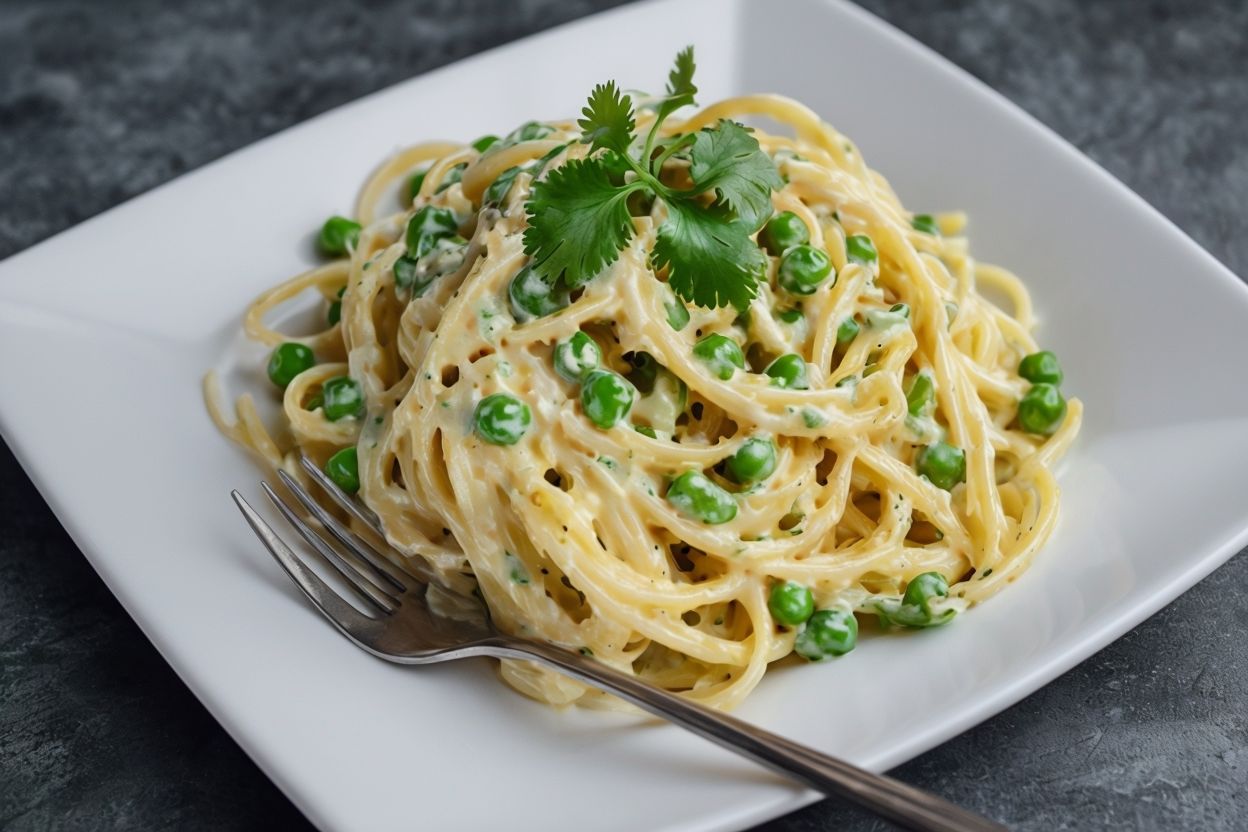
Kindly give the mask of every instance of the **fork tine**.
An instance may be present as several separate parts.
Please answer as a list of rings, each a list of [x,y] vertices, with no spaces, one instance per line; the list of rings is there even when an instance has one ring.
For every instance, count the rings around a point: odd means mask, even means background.
[[[315,501],[299,483],[283,470],[278,469],[278,475],[282,482],[308,511],[346,548],[361,559],[373,574],[369,575],[380,589],[386,590],[385,583],[390,583],[399,593],[406,592],[407,588],[402,579],[405,575],[396,567],[382,556],[368,543],[342,524]]]
[[[281,567],[317,608],[349,636],[360,633],[373,626],[376,622],[363,614],[344,600],[299,559],[280,537],[243,497],[237,490],[231,490],[231,496],[254,532]]]
[[[370,579],[359,571],[357,567],[346,560],[328,543],[300,518],[276,493],[265,481],[260,484],[266,495],[291,526],[366,600],[383,612],[390,613],[398,608],[397,603]]]
[[[341,507],[363,523],[381,539],[385,540],[385,535],[377,516],[369,509],[360,505],[357,501],[343,491],[306,455],[300,454],[300,465],[310,477]]]

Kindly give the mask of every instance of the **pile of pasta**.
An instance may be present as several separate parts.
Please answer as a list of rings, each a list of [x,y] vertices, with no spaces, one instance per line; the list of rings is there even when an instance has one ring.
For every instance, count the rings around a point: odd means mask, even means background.
[[[1030,385],[1017,371],[1021,358],[1036,351],[1032,307],[1025,286],[1010,272],[971,259],[960,214],[937,214],[938,234],[918,230],[890,187],[848,139],[795,101],[772,95],[729,99],[664,125],[664,132],[690,132],[724,119],[766,118],[785,133],[753,132],[784,178],[772,205],[799,217],[835,268],[835,278],[807,297],[790,298],[778,284],[776,256],[750,309],[687,307],[689,322],[676,329],[668,311],[678,301],[650,257],[662,204],[633,217],[634,236],[616,262],[571,295],[558,312],[526,320],[509,303],[509,285],[524,265],[525,200],[535,178],[589,152],[572,123],[554,123],[538,138],[505,142],[484,151],[454,143],[417,144],[384,163],[363,187],[354,213],[363,230],[347,255],[262,293],[244,315],[245,334],[271,348],[292,341],[311,347],[317,362],[284,387],[281,425],[265,426],[250,395],[240,397],[231,416],[211,376],[206,399],[220,428],[269,466],[301,478],[299,453],[323,463],[344,447],[358,450],[359,499],[375,513],[399,562],[421,562],[451,590],[480,593],[501,630],[562,645],[710,705],[730,708],[758,684],[769,664],[790,655],[797,632],[772,620],[767,595],[778,581],[809,586],[818,608],[845,608],[867,617],[880,598],[897,598],[915,575],[936,571],[946,578],[954,607],[982,601],[1018,577],[1054,529],[1060,500],[1053,467],[1077,433],[1082,408],[1076,398],[1052,435],[1029,434],[1016,424],[1017,404]],[[555,371],[553,350],[580,330],[594,339],[605,366],[630,379],[646,366],[678,386],[679,397],[639,389],[628,419],[606,430],[587,419],[575,385]],[[422,294],[397,286],[394,272],[410,217],[429,204],[453,211],[464,241],[442,253]],[[698,470],[732,494],[736,516],[714,525],[693,517],[664,496],[674,476]],[[606,696],[528,663],[504,662],[503,677],[521,692],[550,703],[606,704]],[[515,444],[492,444],[474,432],[474,410],[483,398],[501,391],[528,404],[532,422]],[[270,327],[278,311],[312,291],[341,306],[340,319],[315,334],[293,337]],[[725,481],[721,465],[751,437],[774,442],[775,472],[747,488]],[[916,453],[939,437],[965,453],[965,481],[947,491],[916,472]],[[366,406],[360,416],[330,421],[317,401],[327,380],[346,376],[358,383]],[[715,332],[739,343],[747,365],[725,380],[693,352],[697,341]],[[761,370],[779,354],[800,354],[809,370],[805,390],[778,386]],[[920,373],[934,383],[933,407],[916,419],[906,393]],[[849,258],[845,241],[854,234],[870,237],[879,259],[870,265]],[[499,204],[483,199],[489,185],[516,166],[521,170]],[[404,185],[416,170],[425,177],[410,203]],[[837,339],[846,319],[859,325],[853,340]],[[900,323],[884,315],[899,304],[908,307]]]

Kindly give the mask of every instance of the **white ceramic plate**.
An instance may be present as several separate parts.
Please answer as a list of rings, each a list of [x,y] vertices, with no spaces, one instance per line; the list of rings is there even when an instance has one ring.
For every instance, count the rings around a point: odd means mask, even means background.
[[[526,119],[575,114],[593,82],[615,77],[627,86],[659,88],[677,48],[696,43],[703,101],[752,90],[796,95],[850,134],[914,209],[965,208],[975,253],[1026,276],[1045,319],[1039,338],[1064,358],[1069,388],[1087,402],[1086,428],[1062,476],[1065,498],[1061,527],[1032,570],[1007,592],[942,631],[869,641],[846,660],[771,675],[740,713],[746,718],[877,770],[894,766],[1011,704],[1123,633],[1220,564],[1248,540],[1240,486],[1248,460],[1248,385],[1239,384],[1238,357],[1248,352],[1248,293],[1235,277],[1133,194],[1040,125],[954,67],[855,7],[828,0],[795,0],[783,15],[759,3],[688,0],[642,4],[560,28],[386,90],[238,152],[0,264],[0,426],[18,457],[83,551],[158,648],[225,727],[316,824],[331,830],[484,829],[707,830],[737,829],[793,808],[813,797],[678,730],[619,715],[549,711],[505,689],[484,661],[418,671],[386,665],[353,648],[316,616],[252,538],[227,496],[233,485],[255,495],[256,469],[217,435],[203,411],[198,384],[203,370],[253,360],[236,335],[241,308],[258,292],[310,262],[310,232],[331,212],[348,210],[356,188],[373,164],[404,142],[504,131]]]

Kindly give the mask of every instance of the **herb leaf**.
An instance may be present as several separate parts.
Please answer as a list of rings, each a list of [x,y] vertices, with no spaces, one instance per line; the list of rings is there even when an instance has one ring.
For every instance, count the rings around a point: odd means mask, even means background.
[[[612,80],[595,87],[590,95],[587,106],[582,110],[583,116],[578,122],[583,131],[582,141],[591,145],[591,150],[608,149],[627,155],[635,125],[634,116],[630,97],[621,93]]]
[[[669,73],[665,99],[657,106],[656,121],[662,121],[682,106],[694,104],[694,97],[698,91],[692,80],[696,67],[692,46],[688,46],[677,54],[674,67]]]
[[[743,311],[757,294],[766,259],[751,237],[771,213],[771,191],[784,185],[774,164],[745,126],[727,120],[697,133],[664,137],[657,159],[651,155],[664,120],[680,107],[693,103],[698,90],[692,81],[696,66],[691,46],[680,52],[668,77],[666,96],[655,105],[655,118],[638,153],[633,150],[636,126],[632,100],[612,81],[595,86],[578,122],[590,151],[585,159],[569,161],[532,186],[526,209],[528,221],[523,243],[534,270],[550,284],[561,279],[568,288],[582,285],[615,261],[634,233],[627,202],[630,193],[641,192],[666,204],[667,217],[658,230],[650,261],[656,269],[667,268],[670,287],[684,300],[706,307],[732,305]],[[661,179],[664,161],[688,147],[693,188],[678,191]]]
[[[632,237],[633,225],[627,206],[627,197],[640,185],[618,187],[610,179],[608,167],[601,159],[572,160],[556,169],[542,182],[534,187],[526,207],[529,223],[523,237],[525,251],[533,257],[533,267],[542,275],[552,280],[562,277],[569,286],[577,286],[586,282],[616,260],[620,252]]]
[[[716,307],[730,304],[739,309],[745,309],[758,292],[757,283],[766,262],[761,251],[750,238],[750,231],[741,220],[734,219],[721,209],[705,208],[691,200],[672,200],[667,202],[669,216],[659,229],[652,254],[652,261],[656,268],[669,267],[669,284],[678,295],[703,307]]]
[[[772,212],[771,191],[782,187],[783,182],[771,158],[761,150],[757,141],[743,125],[722,119],[714,128],[704,129],[696,134],[691,151],[690,173],[698,192],[715,189],[718,202],[732,209],[751,232],[760,228]]]

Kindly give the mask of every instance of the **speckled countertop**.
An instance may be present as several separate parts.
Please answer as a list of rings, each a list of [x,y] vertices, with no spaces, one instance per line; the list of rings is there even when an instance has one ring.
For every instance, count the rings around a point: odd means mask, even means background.
[[[0,0],[0,258],[9,255],[132,196],[323,110],[447,62],[610,5],[612,0],[432,0],[340,0],[315,6],[293,0],[175,3],[158,0]],[[300,829],[308,825],[188,692],[101,583],[5,448],[0,451],[0,829],[123,828],[197,830]],[[1248,558],[1242,553],[1161,613],[1074,670],[1009,710],[897,770],[896,775],[1024,830],[1095,829],[1248,830]],[[862,4],[963,66],[1062,134],[1139,193],[1240,275],[1248,269],[1248,3],[1211,0],[1019,0],[861,0]],[[859,814],[824,802],[761,827],[768,832],[883,828]]]

